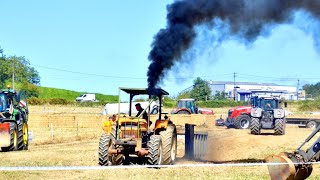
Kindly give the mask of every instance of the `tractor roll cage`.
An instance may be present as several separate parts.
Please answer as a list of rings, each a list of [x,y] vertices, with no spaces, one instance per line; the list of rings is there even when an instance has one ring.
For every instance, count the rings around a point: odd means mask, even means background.
[[[129,106],[129,116],[131,116],[132,101],[134,96],[139,95],[149,95],[149,99],[152,99],[152,97],[158,97],[160,106],[161,106],[162,102],[162,96],[164,95],[168,95],[170,94],[166,91],[160,88],[156,88],[152,90],[150,90],[147,88],[130,88],[120,87],[119,90],[119,97],[118,110],[120,115],[120,91],[123,91],[129,94],[130,95]],[[159,108],[159,119],[161,119],[161,108]],[[150,114],[150,104],[148,107],[149,109],[148,114]],[[146,107],[145,111],[147,109]],[[149,102],[150,103],[153,101]],[[142,112],[141,115],[143,114]],[[149,125],[149,122],[148,123]]]

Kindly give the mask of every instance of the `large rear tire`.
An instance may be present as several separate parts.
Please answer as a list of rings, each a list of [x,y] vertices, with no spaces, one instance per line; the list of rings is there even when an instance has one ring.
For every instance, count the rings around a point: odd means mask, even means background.
[[[1,150],[5,152],[10,151],[16,151],[18,148],[18,134],[17,130],[18,131],[16,123],[12,122],[9,122],[10,126],[10,145],[7,147],[2,147]]]
[[[181,110],[176,113],[177,114],[189,114],[191,113],[185,110]]]
[[[250,122],[251,118],[247,115],[241,115],[237,117],[234,123],[236,129],[246,129],[250,128]]]
[[[251,121],[250,130],[251,134],[258,135],[261,133],[260,122],[258,118],[252,118]]]
[[[275,125],[274,132],[275,130],[275,135],[284,135],[285,133],[285,123],[283,119],[276,119],[275,121]]]
[[[173,164],[176,158],[177,148],[177,134],[175,125],[171,124],[169,124],[166,130],[160,132],[162,147],[162,154],[163,156],[161,164],[165,165],[169,165]]]
[[[160,165],[162,160],[162,153],[161,136],[159,135],[152,135],[150,138],[149,142],[148,142],[147,146],[149,150],[147,157],[146,155],[147,160],[147,164],[152,165]]]

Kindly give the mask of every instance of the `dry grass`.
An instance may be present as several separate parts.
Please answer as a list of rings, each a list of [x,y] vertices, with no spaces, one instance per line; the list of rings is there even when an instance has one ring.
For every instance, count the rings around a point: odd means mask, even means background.
[[[27,151],[0,153],[0,162],[1,166],[96,166],[98,162],[98,156],[97,152],[99,137],[102,132],[101,128],[102,116],[98,113],[102,110],[98,108],[86,108],[64,107],[52,106],[54,107],[30,107],[30,111],[29,126],[34,135],[33,141],[30,145],[30,150]],[[209,134],[209,145],[208,154],[203,160],[208,163],[223,162],[227,163],[232,162],[258,162],[263,160],[267,156],[273,154],[277,154],[283,151],[293,151],[310,133],[311,129],[302,129],[291,126],[287,128],[287,134],[284,136],[274,136],[270,134],[265,134],[261,136],[255,136],[251,135],[245,130],[227,129],[223,127],[214,127],[214,120],[220,116],[205,116],[197,115],[191,116],[178,115],[169,117],[176,123],[182,125],[187,122],[199,125],[198,130],[206,130]],[[267,167],[216,167],[182,168],[146,169],[97,170],[87,171],[24,171],[12,172],[8,171],[0,173],[0,179],[107,179],[240,179],[269,179]],[[188,161],[182,158],[184,153],[183,141],[179,141],[179,158],[177,164],[188,164],[205,163],[201,162]],[[316,179],[320,174],[319,166],[315,166],[311,179]],[[53,124],[54,134],[54,138],[51,137],[50,124]],[[214,112],[225,112],[229,108],[221,108]],[[91,112],[89,115],[84,112]]]

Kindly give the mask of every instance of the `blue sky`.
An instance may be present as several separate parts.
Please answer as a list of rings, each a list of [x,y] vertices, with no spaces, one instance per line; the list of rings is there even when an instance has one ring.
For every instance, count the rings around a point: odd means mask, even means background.
[[[135,1],[81,1],[77,0],[33,1],[6,1],[1,2],[1,14],[0,45],[6,55],[25,56],[38,71],[41,77],[41,86],[108,94],[118,94],[118,87],[147,87],[147,69],[149,65],[148,56],[154,36],[160,29],[166,27],[166,6],[173,1],[163,0],[149,1],[145,0]],[[320,57],[315,48],[311,30],[314,30],[314,20],[301,12],[292,24],[286,24],[273,27],[267,36],[261,36],[253,43],[247,46],[233,38],[229,38],[216,47],[217,32],[205,26],[197,27],[198,37],[192,47],[186,53],[183,59],[192,59],[192,62],[175,65],[167,74],[161,86],[173,95],[192,85],[192,82],[197,76],[207,80],[224,81],[233,81],[233,73],[236,72],[236,81],[257,82],[273,82],[279,84],[296,86],[299,78],[301,84],[318,82],[320,75]]]

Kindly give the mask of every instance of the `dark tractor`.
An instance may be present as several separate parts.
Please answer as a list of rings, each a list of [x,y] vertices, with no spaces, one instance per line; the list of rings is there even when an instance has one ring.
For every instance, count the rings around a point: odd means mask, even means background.
[[[0,146],[2,151],[6,151],[27,150],[28,148],[28,111],[27,102],[23,92],[19,92],[12,90],[8,85],[8,89],[0,90]]]
[[[177,103],[177,107],[170,113],[173,114],[208,114],[212,115],[214,114],[212,110],[198,107],[198,103],[196,99],[179,99]]]
[[[257,96],[252,98],[251,120],[250,126],[250,130],[251,134],[253,134],[257,135],[261,134],[261,129],[274,129],[275,135],[284,135],[285,133],[285,111],[281,108],[279,107],[279,103],[280,103],[279,99],[271,97],[257,97]]]

